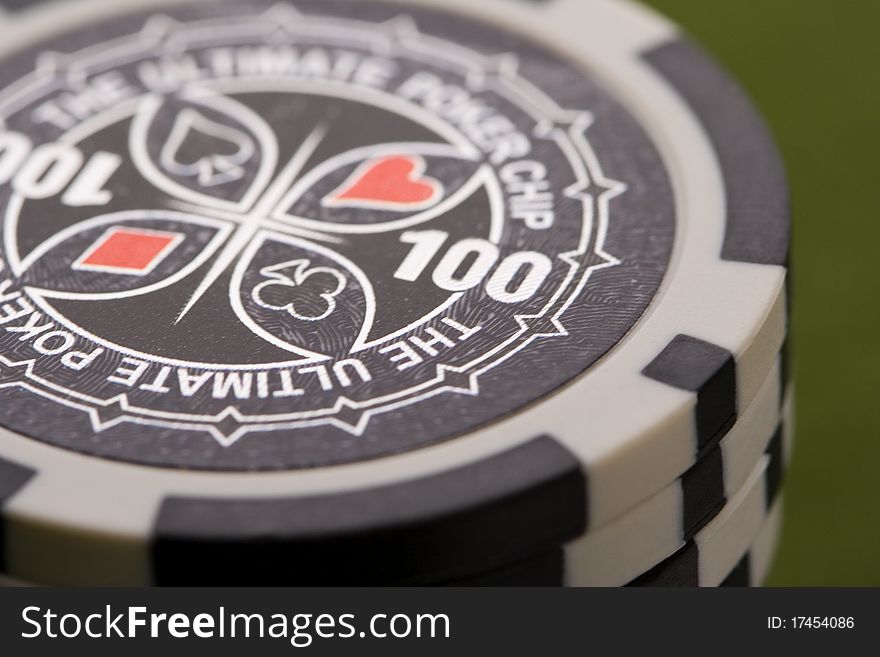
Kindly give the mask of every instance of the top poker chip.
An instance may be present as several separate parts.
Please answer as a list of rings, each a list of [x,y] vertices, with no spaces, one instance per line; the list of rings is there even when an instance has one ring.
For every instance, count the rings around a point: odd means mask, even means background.
[[[53,583],[414,583],[456,578],[535,555],[616,517],[678,477],[729,430],[770,372],[784,339],[788,209],[783,169],[763,124],[737,87],[669,24],[635,5],[616,0],[325,0],[114,3],[68,0],[5,14],[0,75],[0,499],[2,507],[0,570],[24,580]]]

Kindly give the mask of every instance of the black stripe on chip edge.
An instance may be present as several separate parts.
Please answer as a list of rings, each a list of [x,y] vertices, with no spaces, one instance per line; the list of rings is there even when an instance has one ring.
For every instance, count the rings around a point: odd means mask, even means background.
[[[698,458],[714,447],[730,430],[738,418],[738,395],[736,362],[732,353],[723,348],[691,336],[681,334],[676,336],[650,364],[642,371],[643,375],[666,385],[695,393],[697,398],[695,411],[696,441],[695,450]]]
[[[309,498],[246,500],[169,497],[160,506],[151,548],[154,582],[159,585],[409,585],[456,579],[504,566],[554,548],[580,536],[587,527],[587,481],[578,459],[554,439],[544,436],[476,463],[425,478],[379,488]],[[230,527],[236,528],[237,534],[230,537]]]
[[[36,471],[30,468],[0,458],[0,508],[4,507],[6,502],[11,499],[20,490],[36,475]],[[6,513],[1,513],[0,518],[0,572],[8,572],[7,547],[7,526]]]
[[[642,54],[642,58],[666,79],[686,101],[698,118],[714,147],[724,180],[727,208],[727,227],[721,256],[726,260],[788,267],[789,262],[791,211],[787,180],[783,163],[775,142],[764,120],[739,85],[704,51],[687,40],[677,39]]]
[[[696,462],[680,479],[683,503],[683,538],[688,541],[720,513],[727,501],[724,473],[723,451],[720,444],[721,435],[718,440],[709,440],[708,452],[704,449],[702,455],[698,455]],[[788,363],[790,359],[789,342],[787,338],[779,356],[780,364],[779,380],[780,396],[777,407],[782,411],[791,389],[791,373]],[[775,464],[778,471],[776,478],[781,480],[783,459],[782,448],[783,421],[781,420],[769,443],[768,452],[775,449],[771,463]],[[768,494],[772,500],[778,486],[769,478]]]
[[[751,562],[751,554],[747,553],[740,561],[720,585],[722,587],[734,587],[747,588],[751,586],[751,573],[752,569]]]
[[[682,538],[686,541],[691,539],[721,512],[727,501],[725,484],[723,450],[719,444],[683,475],[680,480],[683,508]]]
[[[692,540],[687,542],[685,546],[679,549],[676,553],[626,585],[628,587],[699,587],[699,553],[696,543]]]

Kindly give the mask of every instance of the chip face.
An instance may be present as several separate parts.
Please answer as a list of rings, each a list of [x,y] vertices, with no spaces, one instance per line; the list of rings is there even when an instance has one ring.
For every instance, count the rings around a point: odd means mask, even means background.
[[[17,433],[67,449],[137,464],[219,470],[299,469],[360,461],[454,439],[540,400],[584,373],[618,344],[642,317],[665,277],[676,234],[674,199],[664,163],[639,123],[579,65],[498,27],[421,8],[382,3],[320,0],[285,4],[221,1],[115,19],[41,43],[11,59],[0,72],[2,259],[0,424]]]

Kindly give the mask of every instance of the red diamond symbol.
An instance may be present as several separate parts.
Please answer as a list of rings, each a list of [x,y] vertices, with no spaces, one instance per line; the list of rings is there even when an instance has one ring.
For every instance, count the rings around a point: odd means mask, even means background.
[[[130,275],[143,276],[153,271],[183,239],[183,234],[177,233],[121,227],[114,227],[105,232],[73,265],[73,269]]]

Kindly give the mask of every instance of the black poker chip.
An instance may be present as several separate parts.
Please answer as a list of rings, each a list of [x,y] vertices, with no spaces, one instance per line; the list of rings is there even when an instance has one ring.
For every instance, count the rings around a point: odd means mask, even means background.
[[[649,567],[715,522],[734,492],[721,452],[743,454],[769,440],[781,419],[757,421],[786,339],[789,208],[784,173],[772,139],[751,104],[729,77],[663,19],[625,1],[402,0],[236,0],[118,3],[58,0],[44,3],[4,2],[0,61],[0,572],[33,583],[72,585],[489,583],[496,573],[520,573],[526,582],[556,578],[561,568],[566,584],[589,583],[571,574],[577,547],[689,481],[690,501],[652,518],[670,537]]]

